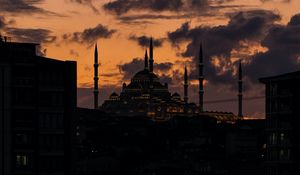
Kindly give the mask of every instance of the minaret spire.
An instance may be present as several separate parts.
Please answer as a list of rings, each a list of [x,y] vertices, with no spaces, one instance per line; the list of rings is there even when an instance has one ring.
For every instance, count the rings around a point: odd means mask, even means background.
[[[149,69],[148,65],[149,63],[147,50],[146,48],[145,55],[145,59],[144,57],[145,64],[145,68],[143,69]]]
[[[186,66],[185,65],[184,72],[184,102],[187,103],[188,103],[188,74]]]
[[[203,70],[204,65],[203,62],[203,49],[202,42],[200,43],[199,58],[199,63],[198,67],[199,71],[199,108],[200,112],[203,112],[204,109],[203,104],[203,94],[204,96],[203,81],[204,81]]]
[[[150,48],[149,53],[150,51],[149,55],[150,57],[149,62],[149,71],[152,72],[153,72],[153,61],[154,63],[153,56],[153,40],[151,36],[150,41],[150,46],[149,50]]]
[[[243,82],[242,77],[243,79],[242,70],[242,64],[240,59],[239,63],[238,78],[238,117],[241,119],[243,116],[242,108],[243,92]]]
[[[98,66],[99,68],[98,59],[98,54],[97,43],[95,44],[94,59],[94,108],[97,109],[98,107],[98,93],[99,95],[98,82],[99,79],[98,74]]]

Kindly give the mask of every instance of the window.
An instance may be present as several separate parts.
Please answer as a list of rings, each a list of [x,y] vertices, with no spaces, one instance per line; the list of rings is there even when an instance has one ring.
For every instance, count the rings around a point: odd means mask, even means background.
[[[270,143],[272,145],[276,144],[277,140],[276,135],[276,133],[271,133],[269,138],[270,140],[269,144]]]
[[[283,142],[285,137],[284,133],[281,133],[280,136],[280,141]]]
[[[268,160],[273,160],[271,161],[278,160],[278,154],[277,150],[269,150],[268,153]]]
[[[289,160],[290,158],[290,149],[281,149],[279,155],[279,159],[282,160]]]
[[[41,129],[42,128],[48,128],[46,129],[52,128],[59,129],[64,127],[63,114],[61,113],[40,113],[39,124]]]
[[[20,167],[18,168],[23,167],[29,166],[28,165],[28,156],[26,155],[21,154],[17,154],[16,157],[16,167]]]
[[[27,134],[19,134],[19,133],[15,135],[15,140],[16,144],[30,144],[31,140],[31,136]]]

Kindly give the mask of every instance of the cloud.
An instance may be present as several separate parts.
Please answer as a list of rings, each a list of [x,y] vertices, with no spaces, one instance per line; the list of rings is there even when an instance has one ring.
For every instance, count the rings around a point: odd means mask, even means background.
[[[160,79],[160,81],[162,84],[167,83],[169,85],[174,83],[174,82],[171,76],[169,75],[163,74],[159,77]]]
[[[272,27],[276,21],[280,20],[280,16],[271,11],[261,10],[254,10],[250,11],[246,11],[228,15],[230,19],[227,25],[221,25],[212,27],[198,26],[191,28],[189,23],[182,24],[181,27],[172,32],[168,32],[168,38],[173,45],[174,46],[179,47],[180,42],[181,43],[187,40],[188,44],[185,50],[181,55],[184,57],[193,57],[191,78],[196,79],[197,71],[196,63],[198,62],[198,55],[200,42],[203,42],[204,52],[205,78],[211,82],[217,84],[234,84],[235,79],[233,73],[234,67],[237,67],[236,63],[231,59],[233,50],[239,51],[243,47],[240,42],[246,43],[249,45],[259,42],[266,36],[268,29]]]
[[[19,28],[9,27],[16,22],[13,18],[8,21],[3,17],[0,16],[0,31],[2,31],[6,37],[7,36],[8,36],[8,40],[11,41],[24,42],[41,44],[36,47],[36,54],[39,56],[46,56],[47,52],[47,49],[42,45],[55,42],[57,37],[53,35],[52,36],[52,31],[45,29],[39,29],[23,28]]]
[[[39,43],[45,43],[43,44],[51,43],[55,42],[57,38],[56,36],[52,35],[52,31],[46,29],[42,29],[20,28],[7,28],[6,27],[5,32],[8,36],[12,38],[13,42],[15,40],[20,42]]]
[[[103,5],[103,8],[108,11],[115,13],[117,15],[122,15],[130,11],[138,11],[147,10],[157,12],[165,11],[178,12],[185,12],[193,10],[193,11],[204,10],[209,8],[213,6],[214,5],[219,5],[233,0],[114,0]]]
[[[122,23],[130,24],[134,21],[146,20],[163,19],[176,19],[189,18],[201,16],[210,16],[215,17],[219,15],[218,13],[221,9],[241,7],[243,6],[223,4],[234,0],[115,0],[104,4],[103,6],[104,10],[110,12],[116,16]],[[164,12],[171,12],[172,15],[160,14]],[[146,14],[143,12],[149,12]]]
[[[131,35],[129,38],[130,40],[135,41],[139,44],[138,45],[144,48],[145,47],[149,47],[150,39],[151,38],[144,35],[142,36]],[[156,47],[161,47],[163,43],[164,39],[160,38],[162,39],[153,39],[153,46]]]
[[[142,70],[144,67],[144,60],[140,58],[135,58],[130,62],[126,63],[117,65],[120,71],[123,75],[123,79],[125,80],[129,80],[137,71],[138,70]]]
[[[81,32],[68,33],[63,35],[63,39],[66,41],[71,42],[84,43],[89,45],[93,45],[98,39],[103,38],[110,38],[113,34],[117,32],[117,30],[113,29],[109,29],[108,27],[101,24],[99,24],[93,28],[89,28],[85,29]]]
[[[122,14],[126,13],[131,10],[141,10],[146,9],[156,11],[170,10],[171,11],[179,10],[183,6],[183,2],[180,0],[155,0],[151,1],[147,0],[114,0],[116,1],[109,2],[105,4],[103,6],[105,10],[110,11],[118,15],[122,15]]]
[[[119,16],[118,19],[121,20],[122,23],[137,22],[135,21],[145,20],[162,19],[178,19],[187,18],[191,17],[191,14],[175,15],[177,14],[173,15],[165,15],[149,14],[143,14],[141,15],[127,15]]]
[[[7,20],[4,16],[0,16],[0,30],[3,29],[4,30],[7,26],[15,24],[17,22],[13,19]]]
[[[123,74],[123,80],[128,80],[132,78],[135,73],[137,73],[138,70],[143,70],[144,68],[144,59],[140,58],[135,58],[130,62],[126,63],[117,65],[117,66],[122,74]],[[166,78],[167,74],[166,73],[173,68],[173,63],[169,62],[164,62],[162,63],[154,63],[154,68],[155,72],[161,72]]]
[[[93,11],[94,12],[97,14],[99,13],[99,10],[93,5],[92,0],[71,0],[69,1],[74,2],[80,4],[86,5],[90,7]]]
[[[0,0],[0,11],[5,13],[22,14],[31,14],[36,13],[50,15],[58,15],[54,13],[35,6],[43,2],[45,0]]]
[[[166,62],[162,63],[156,63],[154,64],[155,68],[156,69],[163,72],[167,72],[168,71],[172,68],[173,64],[174,63],[169,62]]]
[[[254,55],[250,63],[245,68],[248,75],[254,82],[258,78],[266,76],[271,76],[275,75],[294,71],[298,71],[300,68],[300,14],[297,14],[292,17],[287,25],[275,25],[269,30],[267,35],[262,42],[262,45],[268,49],[268,51],[259,53]]]
[[[6,25],[6,23],[4,17],[0,16],[0,29],[4,28]]]
[[[189,18],[189,19],[196,16],[198,16],[200,15],[192,12],[191,12],[187,14],[174,14],[170,15],[156,14],[138,14],[122,15],[117,17],[121,24],[138,25],[154,24],[153,20],[160,19],[170,20],[175,19],[185,19]],[[202,13],[201,16],[212,16],[216,17],[218,15],[214,14],[214,15],[206,13],[207,14]]]

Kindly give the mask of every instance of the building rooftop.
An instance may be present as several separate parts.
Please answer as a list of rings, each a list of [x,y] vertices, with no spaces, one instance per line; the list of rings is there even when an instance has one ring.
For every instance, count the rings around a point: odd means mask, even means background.
[[[300,71],[295,71],[297,72],[292,72],[278,75],[274,76],[260,78],[259,81],[263,83],[278,81],[286,80],[295,79],[300,79]]]

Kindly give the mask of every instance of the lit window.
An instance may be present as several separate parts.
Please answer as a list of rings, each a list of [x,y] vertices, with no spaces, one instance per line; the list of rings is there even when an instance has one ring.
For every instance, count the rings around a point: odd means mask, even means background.
[[[28,166],[28,156],[24,155],[16,155],[16,165],[17,167],[21,167]]]
[[[290,158],[290,150],[288,149],[281,149],[280,152],[280,160],[289,160]]]
[[[275,143],[276,145],[276,133],[272,133],[270,136],[270,144],[274,145]]]
[[[280,136],[280,140],[283,141],[284,139],[284,133],[281,133]]]

